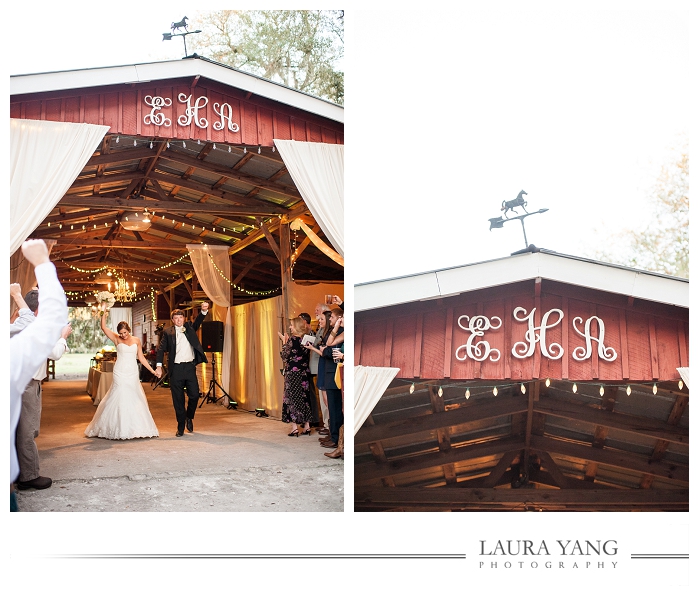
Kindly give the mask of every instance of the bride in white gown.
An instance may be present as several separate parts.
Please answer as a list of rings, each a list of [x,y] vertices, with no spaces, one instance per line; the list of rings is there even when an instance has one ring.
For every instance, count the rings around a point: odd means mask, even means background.
[[[137,358],[151,373],[155,373],[142,353],[140,340],[132,336],[127,322],[120,322],[117,327],[118,335],[106,326],[106,309],[102,313],[101,324],[103,332],[116,344],[117,358],[113,372],[113,383],[108,392],[100,402],[92,420],[85,430],[85,435],[89,437],[99,437],[109,439],[127,439],[144,437],[158,437],[159,433],[148,407],[148,403],[139,378]]]

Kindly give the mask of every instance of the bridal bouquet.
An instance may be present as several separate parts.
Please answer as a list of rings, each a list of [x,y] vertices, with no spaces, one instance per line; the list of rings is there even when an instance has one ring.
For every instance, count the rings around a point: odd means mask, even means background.
[[[101,291],[96,295],[97,309],[97,313],[101,315],[105,311],[109,310],[115,303],[115,298],[112,292],[106,291]]]

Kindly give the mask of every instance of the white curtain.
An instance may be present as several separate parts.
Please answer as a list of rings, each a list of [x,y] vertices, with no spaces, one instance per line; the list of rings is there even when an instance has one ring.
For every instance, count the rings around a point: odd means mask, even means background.
[[[315,143],[273,139],[288,170],[307,206],[327,237],[338,253],[344,257],[344,145]]]
[[[108,130],[108,126],[20,119],[10,119],[10,189],[11,193],[10,210],[10,256],[14,253],[50,212],[74,182]]]
[[[118,324],[122,321],[126,321],[133,332],[132,315],[132,307],[112,307],[109,311],[110,318],[109,325],[110,329],[116,333]]]
[[[354,381],[355,398],[354,411],[354,431],[355,435],[370,414],[388,386],[400,370],[399,368],[370,367],[359,365],[355,366]]]
[[[224,343],[222,356],[221,377],[221,383],[224,388],[230,388],[230,378],[232,346],[232,322],[230,314],[230,288],[231,268],[228,246],[188,244],[187,248],[198,280],[210,300],[217,306],[225,310],[222,315],[220,309],[213,310],[212,315],[220,318],[224,323]]]

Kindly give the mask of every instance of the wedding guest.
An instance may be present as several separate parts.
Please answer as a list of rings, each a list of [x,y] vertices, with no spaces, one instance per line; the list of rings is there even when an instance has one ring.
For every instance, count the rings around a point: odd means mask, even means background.
[[[325,390],[325,361],[321,358],[322,350],[326,344],[331,330],[330,325],[330,318],[331,312],[327,310],[317,315],[319,325],[313,345],[307,345],[307,348],[311,351],[311,355],[315,357],[312,365],[316,371],[316,383],[319,393],[322,418],[325,425],[318,430],[319,435],[324,436],[329,435],[330,415],[328,408],[327,397]]]
[[[45,361],[58,340],[68,318],[67,303],[65,294],[56,274],[56,268],[49,258],[49,252],[43,240],[27,240],[22,245],[23,255],[34,268],[39,290],[39,301],[41,308],[36,317],[36,321],[11,338],[9,350],[10,358],[10,463],[11,511],[17,511],[16,497],[12,485],[19,475],[19,465],[15,443],[15,431],[20,417],[23,391],[41,364]]]
[[[20,471],[16,486],[20,489],[34,489],[41,490],[49,488],[53,479],[40,475],[39,454],[35,439],[39,436],[42,405],[42,383],[47,375],[47,364],[44,360],[22,393],[22,403],[20,416],[16,432],[16,445]],[[16,318],[10,326],[10,338],[35,322],[39,304],[39,292],[35,289],[31,290],[23,298],[20,284],[10,284],[10,294],[19,308]],[[58,361],[68,349],[66,340],[72,331],[72,327],[68,323],[63,329],[59,338],[47,358]]]
[[[309,383],[310,387],[309,392],[311,403],[312,416],[310,424],[312,428],[322,428],[320,411],[318,394],[315,387],[315,380],[317,373],[317,363],[319,356],[315,353],[311,352],[309,355],[309,366],[310,372]],[[303,312],[298,315],[306,322],[306,330],[305,334],[311,336],[315,336],[311,326],[311,319],[310,314]]]
[[[324,362],[324,385],[327,397],[330,421],[330,434],[326,440],[320,442],[322,447],[337,448],[339,439],[339,431],[344,422],[342,398],[342,392],[335,382],[335,376],[337,364],[332,355],[333,345],[340,344],[340,337],[344,338],[344,329],[342,325],[342,311],[335,306],[330,312],[330,321],[331,329],[321,355],[321,362]]]
[[[301,344],[301,339],[304,335],[306,330],[306,323],[302,318],[298,317],[291,320],[288,336],[277,333],[284,343],[281,351],[281,355],[284,366],[284,388],[282,410],[282,421],[293,424],[289,437],[299,437],[298,425],[303,424],[303,435],[310,435],[311,406],[309,381],[310,371],[308,366],[309,358],[309,353]]]

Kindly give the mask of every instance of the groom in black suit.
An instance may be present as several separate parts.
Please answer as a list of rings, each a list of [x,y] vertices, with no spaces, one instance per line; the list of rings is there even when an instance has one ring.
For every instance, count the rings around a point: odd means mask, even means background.
[[[196,412],[199,395],[199,386],[196,373],[196,367],[199,363],[208,362],[196,332],[208,313],[209,303],[204,301],[200,307],[201,311],[193,323],[185,320],[185,312],[178,309],[172,310],[171,317],[174,325],[163,332],[157,353],[155,375],[160,378],[162,374],[163,355],[166,351],[169,355],[168,362],[169,380],[172,397],[177,420],[177,437],[183,436],[185,425],[188,432],[193,433],[193,419]],[[188,395],[187,409],[185,409],[185,387]]]

